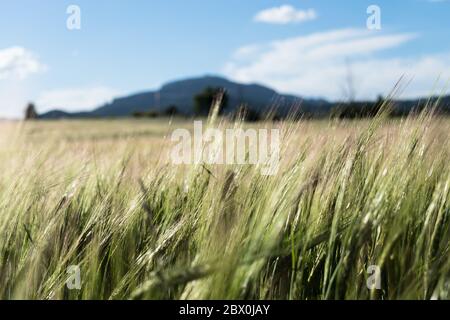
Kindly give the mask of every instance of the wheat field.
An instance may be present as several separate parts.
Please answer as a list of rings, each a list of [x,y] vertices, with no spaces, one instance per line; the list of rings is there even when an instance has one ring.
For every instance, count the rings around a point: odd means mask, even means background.
[[[193,121],[168,119],[1,122],[0,128],[0,299],[450,299],[450,120],[425,112],[417,116],[394,120],[382,115],[370,120],[312,120],[272,122],[249,124],[220,122],[220,126],[277,127],[282,131],[281,168],[275,176],[261,176],[257,165],[177,166],[171,164],[168,154],[171,148],[170,132],[179,127],[191,128]],[[81,285],[79,289],[69,289],[67,282],[70,266],[79,266]],[[380,288],[367,288],[370,266],[379,268]]]

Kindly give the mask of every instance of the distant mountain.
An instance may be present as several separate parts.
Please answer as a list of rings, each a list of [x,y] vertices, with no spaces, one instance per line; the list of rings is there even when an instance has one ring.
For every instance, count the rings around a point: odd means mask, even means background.
[[[177,107],[178,112],[187,115],[192,115],[194,112],[194,97],[208,87],[222,88],[226,90],[228,97],[228,102],[227,107],[223,112],[228,113],[235,111],[240,105],[245,104],[250,108],[260,113],[276,108],[280,115],[287,114],[292,107],[299,105],[304,112],[319,113],[325,113],[329,112],[332,105],[324,100],[303,99],[292,95],[286,95],[280,94],[270,88],[256,84],[239,84],[220,77],[210,76],[187,79],[168,83],[159,90],[140,93],[115,99],[110,103],[102,106],[92,111],[88,111],[72,113],[59,110],[53,110],[40,115],[40,118],[48,119],[69,118],[104,117],[126,117],[138,112],[147,112],[151,111],[162,112],[173,106]]]
[[[428,104],[429,105],[434,106],[438,101],[438,107],[439,111],[446,114],[450,114],[450,96],[444,96],[439,98],[437,97],[426,97],[418,99],[407,100],[397,101],[394,104],[396,111],[401,113],[401,112],[405,113],[415,108],[419,108],[424,106]]]
[[[236,110],[240,105],[245,104],[250,109],[261,114],[275,109],[278,115],[282,117],[286,115],[293,109],[298,110],[307,115],[314,116],[324,116],[341,109],[345,110],[350,108],[352,116],[361,112],[357,110],[370,110],[377,102],[364,101],[351,104],[333,103],[319,99],[305,99],[296,96],[281,94],[270,88],[257,84],[240,84],[220,77],[210,76],[193,78],[171,82],[163,86],[157,91],[149,91],[115,99],[111,102],[91,111],[87,111],[71,113],[59,110],[53,110],[38,116],[43,119],[82,118],[127,117],[131,116],[135,113],[151,112],[162,113],[172,107],[176,107],[178,113],[189,116],[194,114],[194,97],[203,91],[208,87],[221,88],[226,90],[228,97],[228,103],[224,113],[229,114]],[[428,98],[414,100],[394,101],[394,115],[406,115],[410,110],[426,105]],[[440,110],[450,115],[450,95],[440,99]],[[436,101],[435,97],[430,101]],[[343,116],[347,116],[344,111]]]

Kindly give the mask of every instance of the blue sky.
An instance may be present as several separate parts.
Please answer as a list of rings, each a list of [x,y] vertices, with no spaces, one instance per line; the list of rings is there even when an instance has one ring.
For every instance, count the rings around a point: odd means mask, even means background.
[[[208,74],[220,74],[237,81],[262,83],[283,92],[309,97],[323,97],[333,100],[343,98],[346,75],[350,72],[355,80],[355,91],[358,99],[373,98],[380,94],[387,94],[401,75],[406,74],[412,81],[402,94],[405,98],[426,95],[436,87],[438,91],[444,88],[450,76],[450,0],[345,0],[300,0],[292,1],[270,0],[247,1],[237,0],[94,0],[74,0],[70,1],[50,0],[2,1],[0,8],[0,117],[14,117],[20,115],[27,101],[35,101],[40,112],[56,107],[71,110],[92,108],[117,96],[156,88],[170,80]],[[381,30],[368,30],[366,24],[368,18],[367,7],[374,4],[381,8]],[[68,5],[77,5],[81,11],[81,30],[68,30],[66,23],[69,16],[66,12]]]

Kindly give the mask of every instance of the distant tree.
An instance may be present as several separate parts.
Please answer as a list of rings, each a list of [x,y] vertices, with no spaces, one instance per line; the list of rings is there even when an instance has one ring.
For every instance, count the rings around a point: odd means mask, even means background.
[[[384,103],[385,99],[383,96],[384,95],[379,94],[377,97],[376,103],[380,105],[382,105]]]
[[[150,111],[146,113],[146,116],[150,118],[156,118],[160,116],[160,114],[156,111]]]
[[[374,117],[377,113],[379,113],[383,106],[384,106],[385,102],[385,99],[381,94],[377,96],[377,99],[374,105],[373,111],[374,115],[373,113]]]
[[[132,113],[132,116],[135,118],[141,118],[145,117],[145,112],[136,111]]]
[[[35,105],[33,103],[29,103],[26,108],[25,110],[25,114],[24,116],[25,120],[29,120],[36,119],[38,115],[36,111]]]
[[[332,117],[343,118],[348,118],[352,119],[359,118],[368,118],[375,117],[379,112],[383,104],[383,100],[378,99],[377,101],[373,102],[368,101],[364,102],[355,102],[343,103],[339,104],[334,108],[332,109],[331,114]]]
[[[221,88],[217,88],[207,87],[205,90],[194,97],[194,103],[195,113],[198,115],[208,115],[214,102],[219,96],[221,94],[223,95],[219,113],[224,109],[225,109],[228,103],[228,96],[226,92]]]
[[[132,113],[132,116],[135,118],[157,118],[160,114],[158,112],[154,111],[144,112],[140,111],[136,111]]]
[[[178,108],[174,105],[172,105],[168,107],[164,112],[164,114],[170,116],[174,116],[178,114],[179,114]]]
[[[261,120],[261,116],[259,112],[253,109],[246,105],[243,105],[240,107],[234,112],[229,117],[233,120],[241,120],[249,122],[254,122],[259,121]]]

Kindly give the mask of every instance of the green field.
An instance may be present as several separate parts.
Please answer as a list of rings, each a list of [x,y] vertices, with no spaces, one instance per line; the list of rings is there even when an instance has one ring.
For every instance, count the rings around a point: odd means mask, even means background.
[[[36,122],[0,122],[0,299],[445,299],[450,299],[450,120],[423,114],[415,118],[393,120],[382,116],[375,119],[350,121],[328,120],[248,124],[243,126],[276,127],[282,131],[281,168],[276,176],[262,176],[258,168],[250,165],[197,166],[174,166],[168,156],[171,148],[170,135],[175,128],[193,126],[191,121],[163,119],[143,120],[103,120]],[[68,289],[69,266],[79,266],[81,285],[79,289]],[[381,289],[367,289],[370,266],[379,266]],[[222,126],[237,125],[224,122]]]

